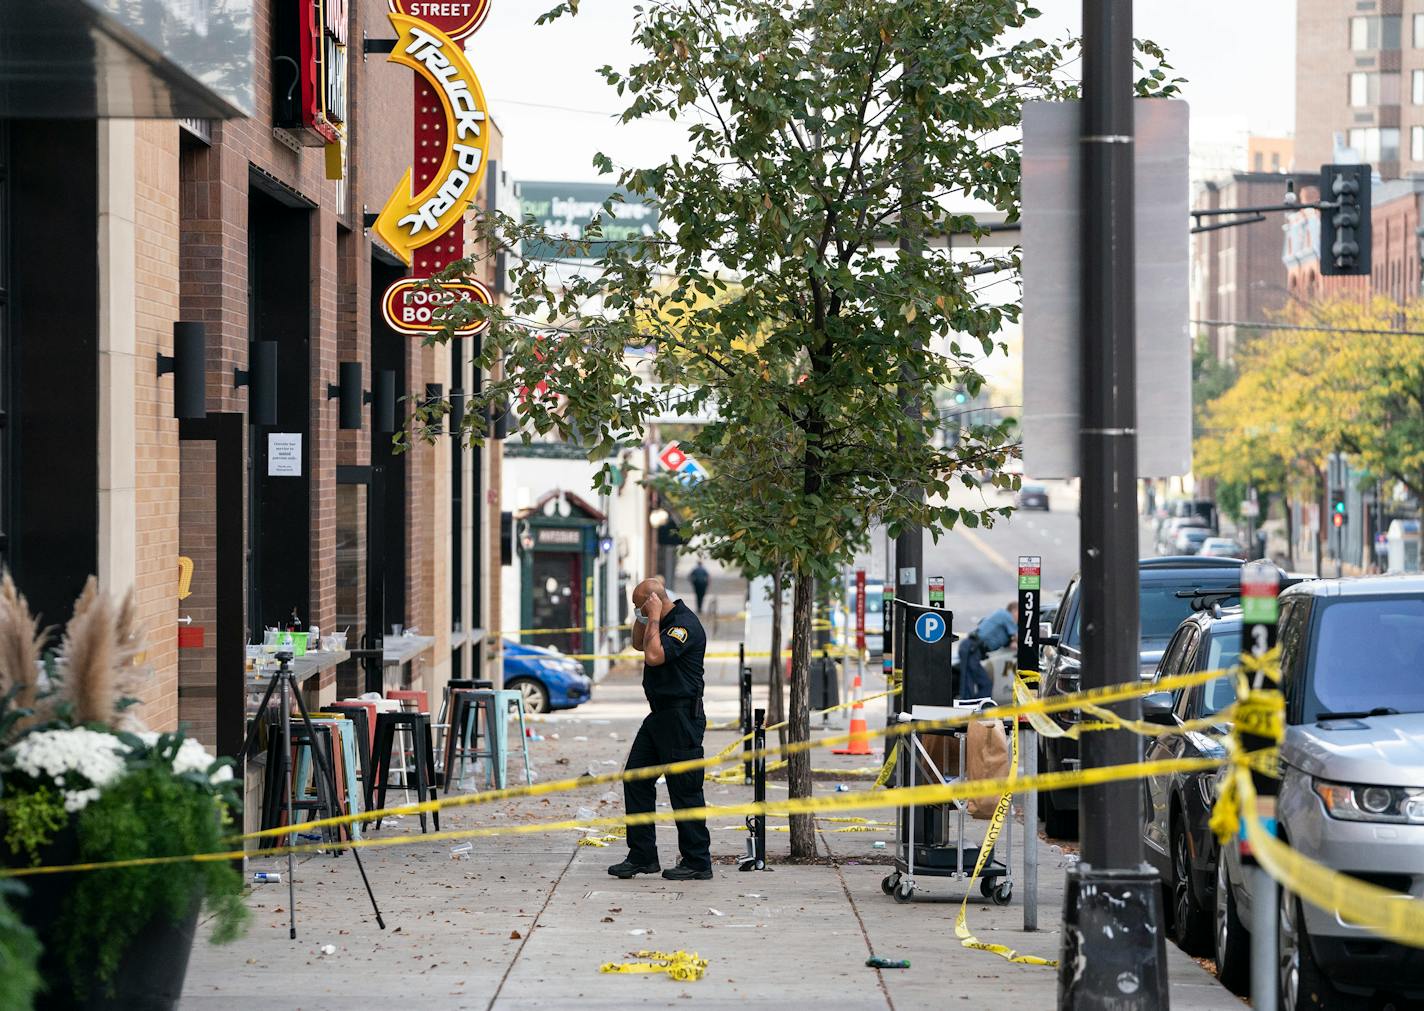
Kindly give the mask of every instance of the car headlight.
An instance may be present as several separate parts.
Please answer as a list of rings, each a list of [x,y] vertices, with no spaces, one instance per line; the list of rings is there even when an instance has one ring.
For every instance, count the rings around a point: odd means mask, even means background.
[[[1424,824],[1424,788],[1414,788],[1339,784],[1316,779],[1312,781],[1313,790],[1321,799],[1329,816],[1342,820]]]

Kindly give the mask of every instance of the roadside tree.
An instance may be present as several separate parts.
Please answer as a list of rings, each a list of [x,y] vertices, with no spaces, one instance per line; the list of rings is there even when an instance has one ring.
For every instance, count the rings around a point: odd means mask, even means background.
[[[977,292],[980,274],[1017,268],[1017,256],[945,255],[942,236],[980,234],[974,215],[947,209],[976,204],[1018,214],[1020,108],[1026,99],[1075,97],[1076,85],[1064,72],[1077,45],[1020,38],[1037,11],[1021,0],[660,0],[637,9],[632,35],[647,57],[626,71],[603,68],[604,78],[627,103],[621,122],[660,117],[687,124],[687,150],[651,167],[618,168],[603,154],[594,163],[629,193],[660,205],[663,232],[599,243],[597,269],[569,279],[560,265],[530,260],[509,270],[509,304],[493,307],[457,305],[442,313],[449,328],[476,316],[490,321],[477,361],[486,367],[502,361],[504,378],[468,402],[462,428],[474,438],[485,433],[484,404],[507,395],[519,402],[524,430],[579,439],[598,460],[620,443],[640,439],[648,419],[668,411],[716,413],[689,447],[712,466],[714,477],[689,496],[693,533],[714,544],[717,556],[750,573],[783,569],[794,586],[789,738],[809,738],[809,670],[814,582],[833,578],[878,521],[894,533],[918,525],[936,536],[955,524],[988,525],[1008,510],[950,505],[951,484],[977,485],[980,472],[1001,489],[1014,484],[1004,465],[1013,447],[1001,427],[966,430],[954,446],[936,446],[932,391],[953,384],[978,392],[977,358],[995,352],[999,330],[1020,313],[1017,298],[995,301],[1002,287]],[[1143,43],[1142,94],[1174,92],[1156,47]],[[811,794],[810,755],[803,752],[789,762],[790,796]],[[815,856],[811,818],[792,818],[792,858]],[[534,227],[494,215],[483,228],[505,240],[536,237]],[[575,240],[555,243],[567,257],[588,254],[605,235],[598,223]],[[542,15],[540,22],[577,13],[571,0]],[[452,280],[476,269],[462,260],[442,274]]]

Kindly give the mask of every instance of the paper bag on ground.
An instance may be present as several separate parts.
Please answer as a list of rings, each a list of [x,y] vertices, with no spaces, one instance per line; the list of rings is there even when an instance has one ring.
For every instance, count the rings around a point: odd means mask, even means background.
[[[1007,737],[1003,724],[998,721],[971,722],[967,729],[966,777],[971,780],[989,779],[1006,777],[1010,770],[1010,755]],[[966,806],[971,816],[976,819],[985,820],[990,819],[1001,795],[994,794],[969,799]]]

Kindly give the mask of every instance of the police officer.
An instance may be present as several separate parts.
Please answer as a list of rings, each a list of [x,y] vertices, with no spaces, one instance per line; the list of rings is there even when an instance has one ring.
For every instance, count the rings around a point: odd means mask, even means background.
[[[703,706],[705,633],[698,619],[680,598],[674,601],[659,578],[641,581],[633,590],[632,601],[636,611],[633,645],[645,654],[643,688],[651,709],[633,741],[626,765],[627,770],[703,758],[702,742],[706,724]],[[677,821],[680,864],[661,873],[669,880],[711,880],[710,834],[703,819]],[[625,879],[660,871],[654,824],[628,826],[629,857],[608,869],[610,874]],[[703,792],[704,770],[698,769],[665,777],[673,810],[705,807]],[[656,811],[655,780],[645,779],[624,782],[625,810],[629,815]]]

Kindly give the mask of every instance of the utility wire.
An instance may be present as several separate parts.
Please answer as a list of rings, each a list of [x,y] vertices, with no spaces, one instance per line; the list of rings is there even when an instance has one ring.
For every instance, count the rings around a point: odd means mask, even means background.
[[[1245,329],[1321,332],[1329,332],[1346,334],[1400,336],[1424,337],[1424,331],[1371,329],[1367,328],[1353,328],[1322,325],[1315,326],[1309,325],[1273,323],[1259,323],[1223,320],[1188,320],[1191,325],[1211,327],[1237,327]]]

